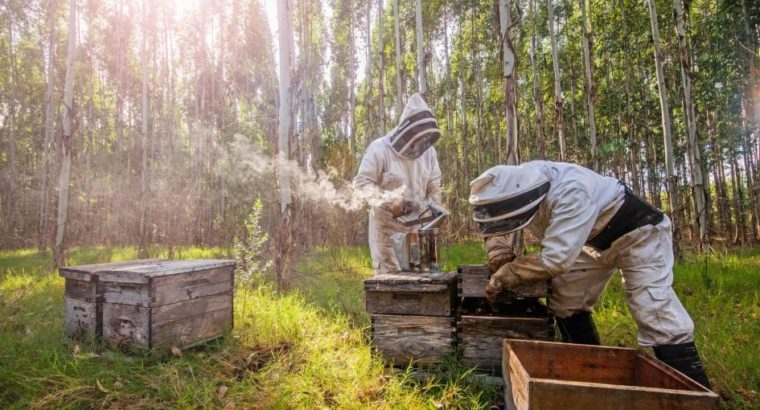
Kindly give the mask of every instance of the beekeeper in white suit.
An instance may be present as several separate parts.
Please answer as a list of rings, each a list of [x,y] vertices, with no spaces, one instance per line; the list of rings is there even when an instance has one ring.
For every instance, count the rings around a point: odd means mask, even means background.
[[[414,94],[409,99],[399,119],[399,125],[386,135],[373,141],[368,147],[353,182],[355,188],[376,188],[387,191],[396,191],[403,187],[403,193],[401,197],[381,205],[370,208],[368,238],[373,267],[375,274],[395,272],[401,269],[400,261],[404,253],[402,249],[406,233],[415,231],[419,226],[405,226],[397,221],[396,217],[417,211],[419,207],[430,203],[438,205],[441,203],[441,173],[434,144],[441,136],[436,119],[426,103],[419,94]]]
[[[551,279],[552,292],[547,305],[555,315],[563,341],[576,343],[601,344],[591,314],[593,308],[617,268],[622,272],[623,286],[629,307],[638,326],[638,343],[643,346],[652,346],[657,357],[705,386],[709,384],[694,343],[693,322],[673,290],[673,259],[671,222],[663,212],[637,197],[617,179],[603,176],[583,167],[571,164],[545,161],[532,161],[519,166],[496,166],[486,171],[471,183],[470,203],[474,206],[473,216],[480,234],[485,237],[493,274],[485,291],[490,301],[502,298],[513,288],[522,284]],[[529,227],[541,241],[541,251],[515,256],[505,234]]]

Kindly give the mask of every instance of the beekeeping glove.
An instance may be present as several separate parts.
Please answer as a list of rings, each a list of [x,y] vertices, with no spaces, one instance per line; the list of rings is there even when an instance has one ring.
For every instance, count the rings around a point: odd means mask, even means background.
[[[409,214],[415,212],[419,210],[418,204],[414,201],[407,200],[399,198],[386,203],[383,206],[393,217],[397,217]]]
[[[503,265],[491,276],[491,281],[496,280],[509,289],[513,289],[523,284],[537,282],[553,278],[555,275],[548,271],[545,267],[542,261],[540,252],[530,254],[522,255],[516,258],[512,261]]]

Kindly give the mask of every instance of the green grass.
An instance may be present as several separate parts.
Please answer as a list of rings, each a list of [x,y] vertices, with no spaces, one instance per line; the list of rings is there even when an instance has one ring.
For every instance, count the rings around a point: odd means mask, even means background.
[[[451,361],[434,370],[436,378],[426,381],[414,381],[410,372],[391,372],[371,350],[368,334],[369,317],[364,310],[362,280],[371,274],[368,252],[364,247],[322,248],[301,257],[293,279],[294,291],[284,295],[265,285],[252,289],[237,289],[235,300],[235,328],[231,335],[200,348],[185,351],[181,357],[156,358],[103,351],[96,345],[80,342],[78,354],[62,335],[63,281],[49,267],[50,255],[29,251],[0,252],[0,374],[0,408],[225,408],[389,408],[487,408],[501,396],[499,390],[466,378],[470,371]],[[697,341],[713,383],[723,397],[724,408],[759,408],[756,393],[760,385],[760,322],[756,319],[760,310],[760,251],[752,250],[710,257],[705,271],[705,259],[688,258],[676,268],[676,290],[697,325]],[[624,302],[619,277],[614,278],[599,304],[595,316],[605,344],[635,346],[635,325]],[[70,254],[70,265],[136,259],[135,248],[88,247],[76,249]],[[450,269],[461,263],[478,263],[484,257],[480,243],[446,247],[441,253]],[[183,248],[174,252],[176,258],[229,258],[226,249]],[[167,257],[166,250],[154,249],[151,256]]]

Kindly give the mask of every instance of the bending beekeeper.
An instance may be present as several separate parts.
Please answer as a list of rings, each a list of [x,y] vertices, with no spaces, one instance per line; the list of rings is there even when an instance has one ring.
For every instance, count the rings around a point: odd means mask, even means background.
[[[591,313],[594,306],[617,268],[621,270],[624,290],[630,310],[638,326],[637,340],[641,346],[651,346],[659,359],[709,388],[709,383],[694,343],[694,324],[672,288],[673,274],[672,228],[669,218],[661,211],[636,196],[617,179],[603,176],[577,165],[544,161],[532,161],[519,166],[496,166],[486,171],[471,183],[470,203],[474,206],[473,218],[477,223],[479,234],[485,236],[492,276],[485,290],[490,302],[494,302],[519,285],[551,279],[552,292],[547,305],[554,314],[564,342],[601,344]],[[506,235],[526,227],[541,239],[541,251],[516,257]]]
[[[375,274],[395,272],[401,270],[405,253],[403,249],[406,233],[415,231],[419,226],[405,226],[395,218],[412,213],[429,204],[441,205],[441,174],[434,145],[441,135],[435,117],[421,96],[415,93],[409,99],[401,115],[398,126],[386,135],[373,141],[368,147],[362,160],[357,174],[353,181],[354,187],[358,189],[365,188],[391,192],[403,191],[398,197],[370,209],[368,233],[368,238],[373,267]]]

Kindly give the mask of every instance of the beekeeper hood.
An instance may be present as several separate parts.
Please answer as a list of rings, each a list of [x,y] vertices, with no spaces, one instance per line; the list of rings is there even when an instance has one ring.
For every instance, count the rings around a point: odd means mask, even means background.
[[[419,157],[439,139],[441,135],[436,119],[426,103],[418,93],[411,96],[402,113],[399,124],[392,133],[390,137],[391,148],[395,153],[404,158],[409,159],[415,159]]]
[[[504,235],[522,229],[530,223],[535,215],[540,204],[545,198],[550,186],[549,178],[535,167],[525,166],[507,166],[503,165],[490,168],[470,183],[471,193],[469,200],[470,204],[474,206],[473,218],[477,225],[478,234],[486,236]]]

